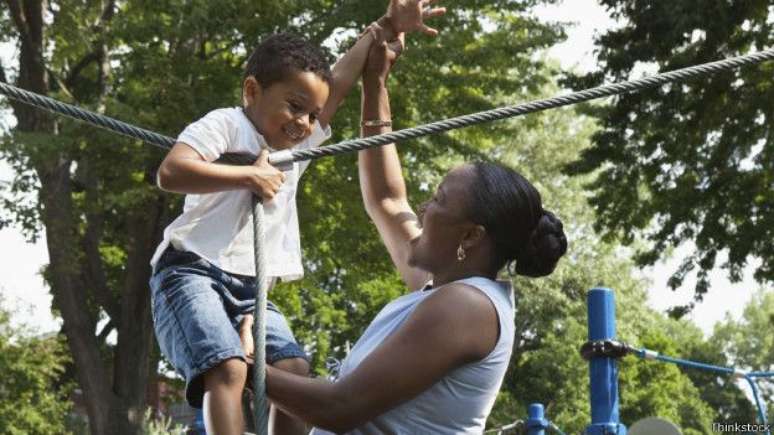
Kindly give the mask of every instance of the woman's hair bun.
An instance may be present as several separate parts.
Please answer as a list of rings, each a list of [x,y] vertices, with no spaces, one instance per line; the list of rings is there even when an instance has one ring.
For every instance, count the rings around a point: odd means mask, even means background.
[[[516,266],[515,270],[517,274],[532,277],[539,277],[549,275],[555,268],[559,259],[567,252],[567,241],[562,222],[553,213],[543,210],[543,214],[531,235],[525,248],[516,260]]]

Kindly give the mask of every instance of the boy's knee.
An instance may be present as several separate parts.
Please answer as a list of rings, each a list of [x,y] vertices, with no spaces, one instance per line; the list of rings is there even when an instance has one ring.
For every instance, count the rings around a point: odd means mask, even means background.
[[[246,382],[247,376],[247,366],[245,362],[237,358],[233,358],[224,361],[204,373],[204,380],[207,387],[215,385],[232,386],[242,388]]]
[[[305,359],[301,358],[289,358],[276,361],[271,365],[276,368],[284,371],[299,375],[308,375],[310,371],[310,365]]]

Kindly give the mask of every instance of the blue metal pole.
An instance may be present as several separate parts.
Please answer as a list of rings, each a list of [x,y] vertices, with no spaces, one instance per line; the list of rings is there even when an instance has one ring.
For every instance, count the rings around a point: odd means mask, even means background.
[[[590,377],[590,398],[592,423],[586,427],[586,435],[626,435],[626,427],[619,422],[619,407],[617,362],[615,358],[601,357],[594,357],[589,361]],[[613,290],[605,288],[594,288],[587,293],[588,315],[588,337],[589,341],[616,339],[615,314],[615,302]]]
[[[207,435],[203,414],[203,409],[196,409],[195,418],[193,423],[193,427],[191,432],[195,435]]]
[[[544,417],[544,409],[543,404],[535,403],[529,405],[528,412],[528,419],[526,423],[527,431],[527,435],[545,435],[545,431],[548,427],[548,421]]]

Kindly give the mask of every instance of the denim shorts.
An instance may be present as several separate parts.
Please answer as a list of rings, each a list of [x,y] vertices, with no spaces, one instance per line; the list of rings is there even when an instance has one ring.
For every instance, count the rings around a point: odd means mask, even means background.
[[[157,263],[150,281],[154,327],[159,346],[163,354],[186,380],[186,399],[191,406],[201,409],[204,391],[203,373],[230,358],[245,359],[238,332],[238,325],[245,314],[254,313],[256,279],[252,277],[227,273],[193,253],[174,250],[170,247],[163,254]],[[266,324],[266,361],[269,365],[281,359],[296,358],[309,359],[297,343],[284,317],[273,303],[268,302]]]

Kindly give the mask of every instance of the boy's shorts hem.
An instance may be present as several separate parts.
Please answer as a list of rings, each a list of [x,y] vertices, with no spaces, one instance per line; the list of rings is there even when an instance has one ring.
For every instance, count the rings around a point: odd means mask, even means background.
[[[298,344],[294,343],[289,343],[280,349],[266,356],[266,363],[270,365],[274,364],[278,361],[286,359],[299,358],[304,359],[307,363],[311,362],[309,356],[302,350]]]
[[[186,396],[186,400],[191,407],[201,409],[203,405],[204,385],[204,373],[223,362],[229,359],[236,358],[246,362],[245,357],[243,352],[239,352],[232,349],[228,349],[217,353],[208,358],[201,364],[193,370],[187,383],[185,392]]]
[[[236,358],[246,362],[246,359],[243,352],[236,352],[232,349],[228,349],[217,353],[208,358],[191,372],[190,379],[186,386],[186,400],[191,407],[201,409],[203,405],[204,385],[204,381],[203,377],[204,373],[226,360]],[[296,343],[287,343],[282,349],[267,355],[266,363],[270,365],[282,360],[297,358],[310,362],[308,355]],[[252,377],[248,371],[247,384],[249,388],[252,381]]]

